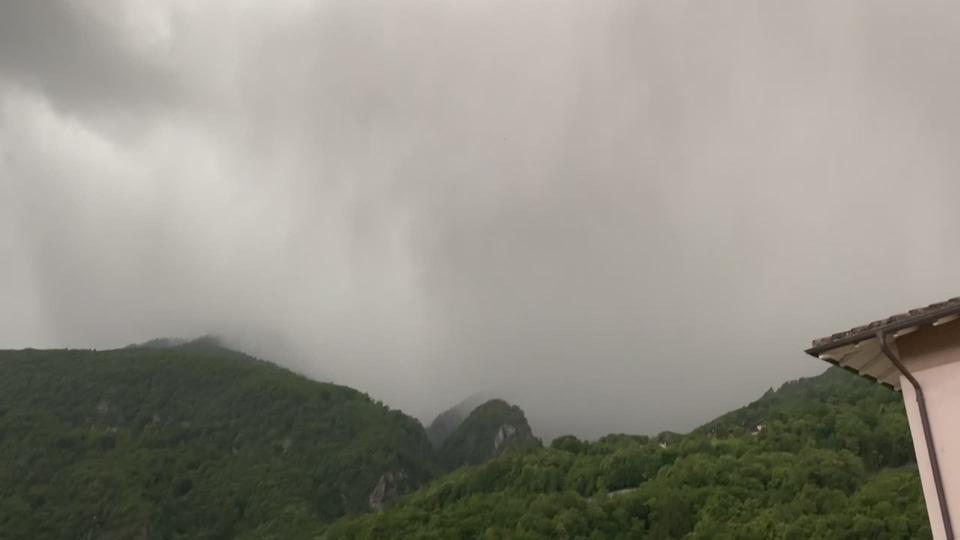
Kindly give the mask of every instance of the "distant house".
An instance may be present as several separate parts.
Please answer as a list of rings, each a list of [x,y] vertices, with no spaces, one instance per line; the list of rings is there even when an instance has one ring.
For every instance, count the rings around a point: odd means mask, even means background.
[[[815,340],[807,353],[898,391],[902,392],[913,440],[928,513],[934,538],[952,540],[956,533],[956,521],[960,515],[960,297],[877,321],[823,338]]]

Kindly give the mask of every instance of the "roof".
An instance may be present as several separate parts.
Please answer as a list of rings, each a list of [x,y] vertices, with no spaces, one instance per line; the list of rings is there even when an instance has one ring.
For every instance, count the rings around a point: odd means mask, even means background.
[[[910,332],[921,326],[942,324],[960,318],[960,296],[949,300],[895,315],[822,338],[814,340],[811,348],[805,350],[808,354],[846,369],[895,389],[900,389],[899,372],[881,351],[877,339],[878,334],[898,336]]]

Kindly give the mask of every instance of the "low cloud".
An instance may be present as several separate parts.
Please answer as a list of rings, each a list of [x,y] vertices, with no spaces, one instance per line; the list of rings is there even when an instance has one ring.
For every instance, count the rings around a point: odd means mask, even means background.
[[[689,6],[613,1],[589,8],[577,2],[372,2],[124,2],[111,6],[79,1],[6,3],[0,10],[0,339],[0,347],[113,347],[157,337],[221,333],[239,346],[313,376],[353,386],[425,420],[473,392],[495,392],[522,405],[543,435],[684,430],[754,398],[769,386],[823,368],[800,352],[811,338],[954,294],[955,238],[960,229],[955,141],[960,133],[959,78],[948,54],[960,34],[960,10],[941,4],[904,6],[884,2]]]

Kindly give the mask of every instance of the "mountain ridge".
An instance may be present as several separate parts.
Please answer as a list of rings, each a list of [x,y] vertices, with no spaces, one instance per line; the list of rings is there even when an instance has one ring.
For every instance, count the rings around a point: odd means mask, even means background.
[[[440,463],[448,471],[467,465],[477,465],[511,452],[517,452],[542,447],[542,442],[535,437],[522,409],[501,399],[491,399],[474,408],[470,413],[445,440],[439,454]]]
[[[161,348],[129,348],[107,351],[0,351],[0,442],[0,477],[6,496],[0,496],[0,529],[12,537],[63,537],[69,529],[98,537],[171,537],[180,535],[249,538],[294,537],[344,515],[382,508],[389,500],[434,478],[440,472],[420,422],[349,387],[314,381],[264,361],[202,341]]]
[[[382,514],[345,518],[326,528],[324,538],[527,538],[677,538],[700,539],[727,538],[927,538],[931,536],[903,406],[898,394],[832,367],[819,376],[790,381],[741,408],[724,414],[685,435],[666,432],[660,436],[610,435],[590,443],[571,436],[557,437],[549,448],[507,455],[476,466],[459,469],[404,497]]]
[[[625,538],[810,537],[889,538],[930,536],[908,428],[899,395],[833,368],[816,377],[794,380],[683,435],[666,431],[657,436],[612,434],[590,442],[562,435],[545,448],[534,436],[521,408],[492,399],[471,410],[437,450],[420,422],[352,388],[314,381],[263,360],[233,351],[207,338],[185,342],[168,339],[112,351],[42,350],[0,351],[0,482],[8,489],[0,495],[0,538],[69,538],[78,534],[91,537],[326,538],[482,537],[489,538]],[[517,432],[523,444],[508,444]]]

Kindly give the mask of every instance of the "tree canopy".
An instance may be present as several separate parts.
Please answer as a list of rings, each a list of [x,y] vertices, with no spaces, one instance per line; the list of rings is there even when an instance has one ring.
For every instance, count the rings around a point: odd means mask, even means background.
[[[550,448],[510,455],[442,477],[381,514],[344,519],[328,528],[326,538],[482,538],[486,539],[609,538],[728,538],[837,539],[930,538],[930,532],[900,395],[835,368],[818,377],[791,382],[745,407],[721,417],[685,436],[674,435],[656,437],[612,435],[591,443],[568,435],[554,440]]]
[[[315,382],[269,363],[208,344],[193,344],[162,348],[131,348],[112,351],[0,351],[0,538],[310,538],[327,522],[347,514],[371,510],[369,497],[385,473],[394,473],[392,490],[407,491],[434,477],[437,470],[432,449],[419,422],[348,387]]]
[[[171,341],[113,351],[0,351],[0,539],[41,538],[295,538],[364,539],[713,538],[928,538],[930,533],[901,396],[834,368],[817,377],[794,381],[685,435],[668,432],[655,436],[612,434],[592,442],[565,435],[544,448],[533,435],[521,410],[498,399],[486,402],[467,416],[435,451],[419,422],[348,387],[314,381],[211,342]]]

